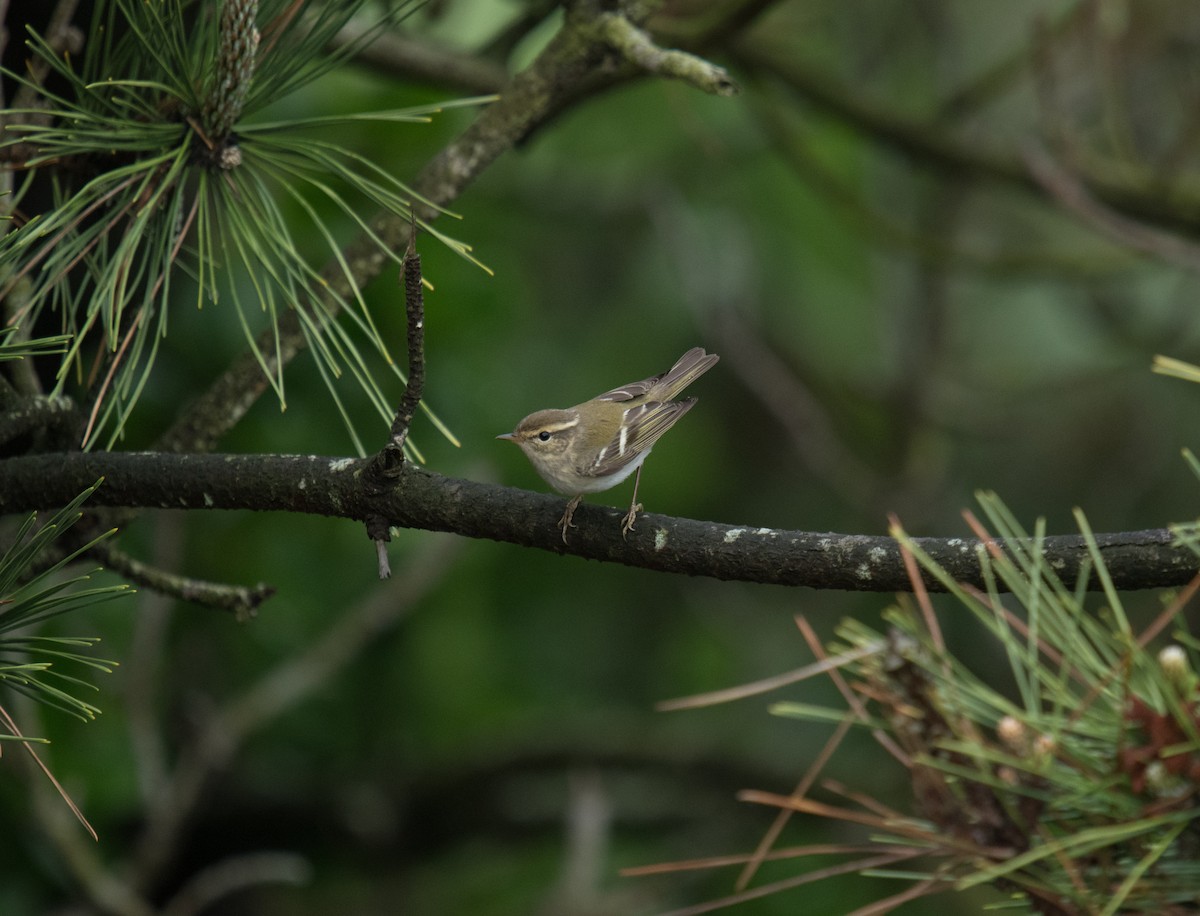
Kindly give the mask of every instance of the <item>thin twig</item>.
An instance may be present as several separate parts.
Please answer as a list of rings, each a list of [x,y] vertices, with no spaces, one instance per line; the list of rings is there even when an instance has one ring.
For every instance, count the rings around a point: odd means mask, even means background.
[[[276,587],[262,583],[252,586],[241,586],[195,579],[158,568],[132,557],[107,542],[95,547],[92,552],[105,566],[134,583],[176,599],[232,612],[240,622],[254,616],[259,606],[275,594]]]
[[[402,269],[407,321],[408,372],[404,391],[393,419],[389,441],[375,458],[372,467],[372,483],[382,494],[403,467],[405,445],[413,419],[422,399],[425,377],[423,284],[420,259],[415,247],[416,229],[415,223],[410,234]],[[378,575],[381,580],[389,578],[391,573],[386,544],[391,539],[390,526],[383,515],[371,512],[365,519],[368,536],[374,541],[376,548]]]
[[[404,392],[393,420],[388,448],[402,453],[412,421],[422,399],[425,377],[423,285],[420,256],[415,250],[415,227],[409,238],[402,270],[404,283],[407,326],[408,372]]]
[[[667,78],[680,79],[707,93],[730,97],[739,91],[737,84],[724,69],[688,52],[664,49],[655,44],[647,33],[620,13],[602,12],[595,17],[594,26],[599,34],[610,47],[631,63],[643,70]]]

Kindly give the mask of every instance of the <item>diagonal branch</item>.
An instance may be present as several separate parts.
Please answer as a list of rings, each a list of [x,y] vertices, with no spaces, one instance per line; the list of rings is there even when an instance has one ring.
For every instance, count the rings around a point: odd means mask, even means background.
[[[785,56],[767,42],[743,38],[729,47],[729,56],[751,80],[775,80],[793,95],[821,110],[878,144],[946,174],[954,174],[1006,184],[1043,197],[1046,191],[1014,149],[988,147],[959,137],[943,125],[899,114],[893,104],[870,100],[860,86],[843,83],[794,54]],[[1106,171],[1094,166],[1088,173],[1077,176],[1093,197],[1118,213],[1169,230],[1192,236],[1200,229],[1199,201],[1193,186],[1174,188],[1167,195],[1145,175],[1130,178],[1114,169]]]
[[[294,455],[179,455],[167,453],[59,453],[11,458],[0,464],[0,514],[62,505],[102,475],[106,481],[88,501],[94,505],[135,508],[256,510],[314,514],[360,521],[381,516],[389,526],[449,532],[658,571],[761,583],[874,592],[911,590],[899,548],[891,537],[809,532],[723,524],[653,514],[625,541],[620,535],[619,510],[586,505],[577,510],[578,529],[564,546],[555,523],[563,511],[561,497],[447,477],[405,463],[389,488],[381,489],[370,471],[372,460]],[[1097,535],[1100,551],[1116,589],[1173,587],[1185,583],[1200,570],[1200,561],[1164,528]],[[914,541],[956,580],[984,587],[976,554],[981,542],[972,538],[922,538]],[[1046,562],[1064,582],[1071,583],[1090,566],[1087,544],[1079,535],[1059,535],[1044,539]],[[929,589],[941,587],[926,577]]]

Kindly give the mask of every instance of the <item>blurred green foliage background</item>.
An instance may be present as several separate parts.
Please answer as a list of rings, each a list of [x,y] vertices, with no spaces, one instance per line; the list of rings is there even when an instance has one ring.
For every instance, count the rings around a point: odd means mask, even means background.
[[[1124,180],[1168,207],[1197,181],[1200,13],[1182,2],[839,3],[810,0],[768,4],[749,27],[704,49],[743,85],[734,99],[709,97],[684,84],[647,77],[580,102],[488,170],[453,206],[463,220],[438,227],[470,243],[492,277],[426,238],[428,401],[463,443],[455,449],[420,419],[414,433],[430,467],[443,474],[543,489],[521,454],[493,437],[536,408],[570,405],[620,383],[661,371],[693,344],[723,356],[694,390],[701,403],[656,449],[641,485],[647,511],[758,526],[878,535],[893,510],[914,535],[966,534],[960,515],[978,488],[996,489],[1020,518],[1066,533],[1078,505],[1098,532],[1158,527],[1192,515],[1197,485],[1178,456],[1191,437],[1197,392],[1148,371],[1155,353],[1200,361],[1195,273],[1123,244],[1061,209],[1044,188],[895,144],[895,124],[1029,174],[1020,156],[1029,143],[1070,154],[1079,173]],[[847,614],[875,622],[888,597],[685,579],[412,530],[390,544],[394,580],[377,582],[373,548],[358,526],[313,517],[147,512],[122,537],[130,553],[199,578],[278,585],[278,593],[248,625],[147,593],[58,623],[60,631],[103,635],[102,654],[125,664],[98,684],[104,717],[88,726],[26,709],[26,731],[55,739],[43,756],[100,832],[99,859],[120,871],[141,836],[148,759],[170,767],[181,744],[219,709],[313,647],[365,602],[408,602],[403,613],[293,706],[267,718],[217,771],[175,851],[163,898],[200,868],[255,850],[290,850],[308,863],[303,884],[254,888],[221,900],[214,913],[604,914],[660,912],[730,894],[736,867],[623,879],[618,868],[751,850],[774,814],[736,802],[740,787],[790,792],[830,730],[769,715],[773,700],[840,703],[823,681],[704,711],[658,714],[655,701],[759,679],[811,661],[792,617],[803,613],[825,636]],[[0,801],[10,836],[0,847],[0,913],[76,912],[79,878],[47,837],[49,816],[11,750],[0,761]],[[229,313],[179,309],[124,447],[144,447],[243,347],[241,332]],[[288,410],[264,397],[223,447],[227,451],[350,454],[350,445],[311,363],[301,358],[288,369]],[[291,112],[377,110],[461,96],[465,91],[354,63],[285,103]],[[404,23],[408,38],[472,52],[526,9],[501,0],[444,0]],[[369,126],[338,139],[410,177],[474,117],[458,109],[425,126]],[[844,913],[904,886],[895,880],[850,878],[747,902],[736,913]],[[828,769],[840,782],[908,810],[906,775],[866,735],[852,735]],[[404,303],[392,271],[368,290],[380,324],[403,358]],[[986,642],[943,601],[943,624],[984,673],[1000,669]],[[794,818],[780,845],[861,840],[849,827]],[[515,47],[508,68],[526,66],[559,23],[554,15]],[[911,904],[904,912],[974,912],[995,894]],[[874,122],[781,77],[793,63]],[[703,15],[707,4],[673,3],[662,21],[668,33]],[[760,883],[817,866],[808,860],[770,863]],[[1191,211],[1163,230],[1192,236]],[[624,505],[629,485],[590,501]],[[367,442],[385,436],[363,409]],[[1150,614],[1159,596],[1133,598]]]

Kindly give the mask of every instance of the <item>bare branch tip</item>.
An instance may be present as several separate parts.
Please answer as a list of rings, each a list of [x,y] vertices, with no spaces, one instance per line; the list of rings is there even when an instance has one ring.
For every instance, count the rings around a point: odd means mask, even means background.
[[[375,542],[377,555],[378,573],[380,580],[385,580],[391,577],[390,561],[387,552],[386,541],[382,539],[376,539]]]
[[[596,23],[597,33],[603,41],[630,63],[650,73],[681,80],[707,93],[727,97],[737,94],[740,90],[738,85],[723,68],[688,52],[658,47],[646,32],[623,16],[616,13],[604,13],[598,17]]]

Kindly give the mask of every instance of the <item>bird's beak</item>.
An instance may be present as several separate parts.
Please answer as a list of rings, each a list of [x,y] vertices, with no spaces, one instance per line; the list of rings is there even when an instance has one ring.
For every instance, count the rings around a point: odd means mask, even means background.
[[[515,438],[513,433],[504,433],[506,434],[501,434],[495,437],[498,439],[513,441]]]

